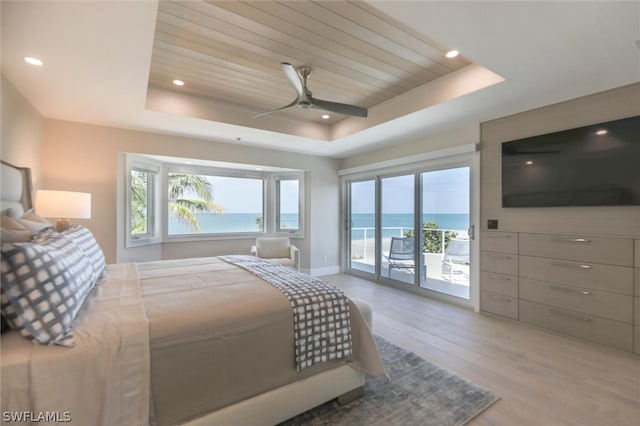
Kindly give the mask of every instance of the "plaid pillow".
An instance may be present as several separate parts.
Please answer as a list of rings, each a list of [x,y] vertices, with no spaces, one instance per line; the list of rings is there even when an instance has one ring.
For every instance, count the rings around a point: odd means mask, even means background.
[[[105,269],[106,264],[104,254],[101,248],[98,244],[94,236],[89,229],[81,225],[73,225],[69,228],[61,233],[68,237],[85,252],[91,264],[94,268],[97,274],[96,281],[100,279]]]
[[[38,244],[45,244],[52,247],[61,248],[69,244],[73,244],[82,250],[86,256],[90,266],[87,271],[92,272],[92,281],[94,285],[97,285],[101,278],[106,265],[104,255],[100,247],[90,231],[86,228],[80,225],[74,225],[60,233],[50,230],[44,230],[34,235],[31,241]]]
[[[43,344],[54,344],[71,347],[75,345],[72,333],[72,325],[75,318],[95,283],[95,272],[83,250],[62,234],[51,233],[40,243],[3,243],[1,249],[1,283],[0,306],[2,314],[11,327],[19,331],[23,336]]]

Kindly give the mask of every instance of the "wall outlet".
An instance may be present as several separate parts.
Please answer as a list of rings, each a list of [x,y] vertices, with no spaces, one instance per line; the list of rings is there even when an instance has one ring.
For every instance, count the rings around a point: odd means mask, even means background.
[[[323,256],[323,263],[324,263],[326,264],[328,260],[328,256],[324,255],[326,256]]]
[[[498,229],[498,220],[496,219],[488,219],[487,222],[487,228],[490,229]]]

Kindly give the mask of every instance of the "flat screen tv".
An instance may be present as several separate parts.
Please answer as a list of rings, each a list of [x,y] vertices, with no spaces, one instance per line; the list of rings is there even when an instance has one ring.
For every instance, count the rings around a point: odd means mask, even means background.
[[[628,118],[510,141],[502,143],[502,207],[610,206],[615,205],[640,205],[640,115]]]

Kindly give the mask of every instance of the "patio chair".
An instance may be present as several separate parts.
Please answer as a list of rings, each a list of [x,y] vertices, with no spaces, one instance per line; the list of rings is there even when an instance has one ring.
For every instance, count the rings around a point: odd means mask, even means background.
[[[390,279],[392,269],[415,269],[415,265],[414,261],[415,255],[415,245],[413,237],[392,237],[391,240],[389,255],[386,257],[388,261],[388,276]]]
[[[470,254],[470,239],[462,239],[454,238],[449,241],[442,263],[442,275],[449,275],[449,280],[451,283],[456,275],[466,280],[469,276]]]

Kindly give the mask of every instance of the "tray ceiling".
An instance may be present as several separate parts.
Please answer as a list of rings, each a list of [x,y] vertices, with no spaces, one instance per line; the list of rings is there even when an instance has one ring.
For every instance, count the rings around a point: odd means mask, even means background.
[[[211,109],[218,107],[235,110],[244,125],[263,128],[273,119],[287,119],[330,126],[349,117],[332,113],[328,121],[321,118],[323,111],[292,108],[248,121],[253,115],[282,107],[295,99],[295,92],[280,68],[280,62],[289,62],[295,66],[308,65],[314,69],[307,83],[315,98],[372,108],[469,65],[469,61],[461,56],[451,59],[445,57],[448,47],[441,45],[395,20],[364,2],[264,1],[249,2],[233,1],[161,1],[158,10],[149,79],[149,90],[159,89],[183,96],[197,97],[200,103],[208,102]],[[148,101],[147,108],[168,111],[161,104]],[[198,117],[216,119],[216,112],[200,113]],[[185,86],[175,86],[172,82],[175,78],[184,81]],[[191,115],[193,107],[180,110],[184,115]]]
[[[410,142],[420,144],[420,149],[431,150],[478,141],[480,123],[639,81],[640,57],[638,49],[640,8],[637,2],[537,2],[372,0],[364,3],[341,1],[302,2],[208,3],[197,1],[0,1],[3,93],[13,87],[45,118],[242,145],[339,158],[348,157]],[[314,111],[295,110],[252,119],[253,114],[281,106],[293,100],[294,92],[278,65],[283,61],[315,67],[308,85],[316,97],[333,101],[361,104],[369,108],[368,118],[334,117],[335,122],[315,122]],[[459,49],[464,57],[451,62],[442,56],[448,47]],[[25,63],[24,56],[36,56],[45,62],[41,68]],[[169,81],[181,77],[186,85],[176,89]],[[437,77],[440,67],[451,69]],[[3,107],[3,117],[12,111]]]

